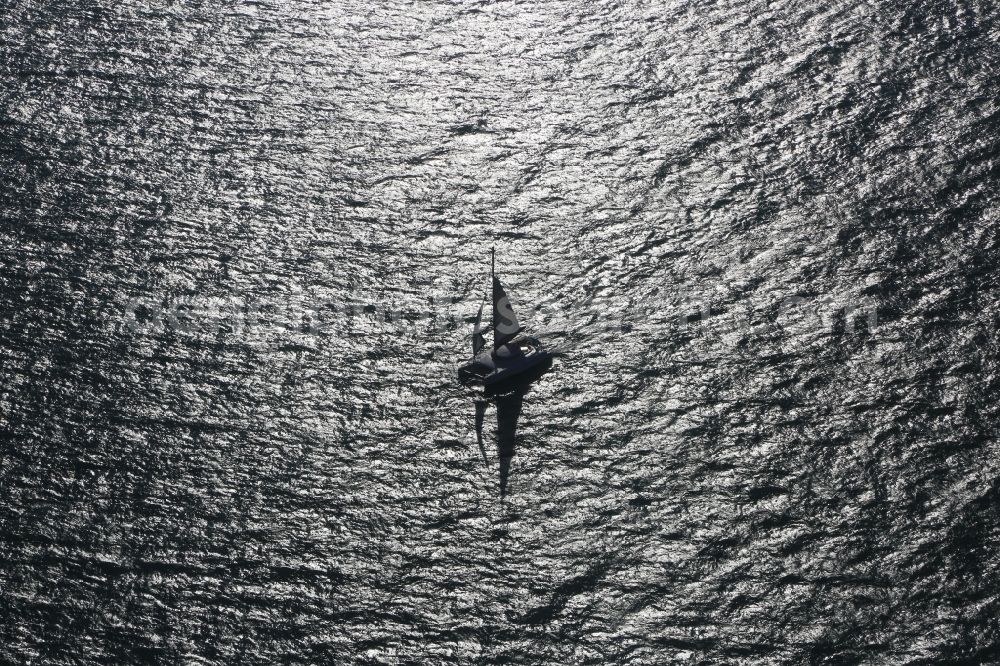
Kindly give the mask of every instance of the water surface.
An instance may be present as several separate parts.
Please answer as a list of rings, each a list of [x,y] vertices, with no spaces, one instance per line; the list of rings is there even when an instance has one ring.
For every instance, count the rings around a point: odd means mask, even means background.
[[[0,434],[0,644],[7,663],[930,664],[998,661],[997,289],[1000,22],[990,2],[849,2],[315,2],[57,2],[5,2],[0,20]],[[522,320],[563,356],[520,400],[513,432],[506,403],[485,408],[482,455],[472,396],[454,380],[487,279],[490,246]],[[513,452],[500,498],[501,459]]]

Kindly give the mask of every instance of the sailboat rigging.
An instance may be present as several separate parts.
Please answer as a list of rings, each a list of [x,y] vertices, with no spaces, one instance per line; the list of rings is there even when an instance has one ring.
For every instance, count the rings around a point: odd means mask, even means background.
[[[464,383],[481,383],[489,390],[494,389],[504,382],[517,377],[524,377],[529,370],[539,369],[551,363],[553,356],[542,348],[541,343],[535,338],[524,334],[524,328],[518,321],[504,287],[496,273],[494,248],[491,253],[492,306],[490,327],[493,332],[493,345],[487,348],[482,325],[483,306],[479,310],[472,334],[473,359],[459,368],[459,376]]]

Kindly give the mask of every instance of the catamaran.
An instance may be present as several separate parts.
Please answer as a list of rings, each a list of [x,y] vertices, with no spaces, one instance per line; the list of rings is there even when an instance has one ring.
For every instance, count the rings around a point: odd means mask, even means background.
[[[552,360],[553,354],[543,349],[538,339],[524,334],[524,327],[519,324],[508,297],[495,271],[495,247],[491,254],[492,301],[492,316],[490,325],[484,328],[482,324],[483,305],[481,305],[474,325],[472,338],[473,358],[459,368],[459,377],[465,383],[482,383],[488,392],[497,390],[509,380],[517,378],[526,379],[532,371],[543,370]],[[484,334],[491,329],[493,333],[493,345],[487,345]]]

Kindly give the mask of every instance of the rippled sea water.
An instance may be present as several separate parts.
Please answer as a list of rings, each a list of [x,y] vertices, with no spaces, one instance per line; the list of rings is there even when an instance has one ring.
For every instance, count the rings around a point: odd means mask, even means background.
[[[1000,8],[985,0],[729,2],[683,1],[380,2],[295,0],[240,3],[3,1],[0,17],[0,654],[4,663],[661,664],[983,664],[1000,662],[1000,463],[997,350],[1000,195]],[[480,405],[483,451],[476,440],[477,404],[453,373],[468,354],[471,321],[487,289],[489,247],[522,321],[561,357],[524,395]]]

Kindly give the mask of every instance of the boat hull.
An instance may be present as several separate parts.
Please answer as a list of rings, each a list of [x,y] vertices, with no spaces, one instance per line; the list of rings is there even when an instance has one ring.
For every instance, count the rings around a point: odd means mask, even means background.
[[[474,361],[461,367],[459,371],[459,379],[465,385],[481,384],[486,394],[491,394],[505,391],[512,387],[533,381],[550,369],[555,355],[540,349],[533,353],[511,359],[506,359],[491,368],[479,361]]]
[[[539,378],[549,370],[553,363],[553,355],[542,351],[542,358],[534,361],[528,366],[521,369],[515,373],[498,376],[488,383],[484,381],[484,394],[491,395],[507,392],[528,384]]]
[[[539,350],[530,355],[518,357],[503,365],[498,365],[496,370],[484,377],[483,382],[486,387],[497,385],[501,383],[520,376],[541,365],[552,359],[552,355],[547,352]]]

